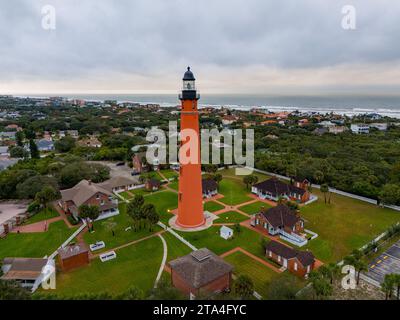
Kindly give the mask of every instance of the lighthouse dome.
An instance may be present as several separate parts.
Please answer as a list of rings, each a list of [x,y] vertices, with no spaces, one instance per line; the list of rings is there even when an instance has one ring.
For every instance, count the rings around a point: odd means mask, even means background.
[[[184,75],[183,80],[186,81],[191,81],[195,80],[195,78],[191,70],[190,71],[190,67],[188,67],[187,70]]]

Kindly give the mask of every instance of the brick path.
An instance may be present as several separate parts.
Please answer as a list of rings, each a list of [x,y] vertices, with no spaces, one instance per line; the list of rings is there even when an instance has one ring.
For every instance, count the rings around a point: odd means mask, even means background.
[[[23,225],[15,227],[11,232],[12,233],[37,233],[46,232],[48,229],[51,223],[63,220],[61,216],[59,216],[47,220],[39,221],[39,222],[26,225]]]

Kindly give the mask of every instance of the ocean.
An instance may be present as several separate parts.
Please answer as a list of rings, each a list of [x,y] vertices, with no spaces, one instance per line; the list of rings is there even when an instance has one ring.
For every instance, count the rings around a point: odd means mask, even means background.
[[[255,107],[261,108],[265,108],[271,111],[293,111],[297,110],[305,112],[330,113],[345,114],[351,116],[358,114],[375,113],[396,118],[400,118],[400,96],[393,96],[383,95],[379,96],[357,95],[332,95],[310,96],[290,96],[246,95],[233,94],[227,95],[220,94],[206,95],[202,95],[199,103],[200,107],[209,106],[220,107],[224,106],[234,109],[248,110]],[[162,106],[175,106],[179,104],[178,95],[166,94],[145,94],[119,95],[107,94],[95,95],[70,94],[61,96],[68,98],[74,98],[94,101],[115,100],[119,102],[156,103]],[[43,97],[47,95],[39,95]]]

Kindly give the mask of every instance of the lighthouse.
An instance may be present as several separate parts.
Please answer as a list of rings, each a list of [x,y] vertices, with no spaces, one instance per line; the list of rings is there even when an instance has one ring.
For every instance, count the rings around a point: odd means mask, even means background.
[[[199,121],[199,115],[197,103],[200,97],[196,90],[195,82],[195,78],[189,66],[183,77],[183,83],[182,92],[179,97],[181,101],[181,121],[180,125],[181,133],[186,129],[190,129],[195,135],[197,140],[196,149],[198,150],[189,149],[186,153],[194,152],[193,155],[196,155],[197,161],[193,161],[188,163],[184,163],[180,154],[179,192],[178,197],[178,215],[175,223],[180,227],[187,229],[200,227],[205,224],[205,219],[203,209],[202,184],[200,148]],[[184,139],[181,135],[181,152],[185,143],[189,143],[189,139]]]

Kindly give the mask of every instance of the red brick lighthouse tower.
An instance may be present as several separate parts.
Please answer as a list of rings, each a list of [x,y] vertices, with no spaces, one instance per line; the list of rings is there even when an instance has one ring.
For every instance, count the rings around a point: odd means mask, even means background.
[[[203,209],[202,186],[201,165],[200,146],[199,123],[199,114],[197,106],[197,102],[200,98],[196,91],[195,82],[195,77],[188,66],[183,78],[183,86],[182,93],[179,97],[181,101],[181,136],[184,129],[191,129],[197,136],[197,150],[189,150],[189,152],[195,152],[198,154],[196,163],[184,163],[180,154],[180,171],[179,184],[178,207],[178,216],[176,222],[177,225],[183,228],[193,228],[201,226],[205,223]],[[188,143],[189,139],[182,140],[181,147]],[[185,154],[189,157],[191,155]],[[184,136],[180,138],[186,138]]]

